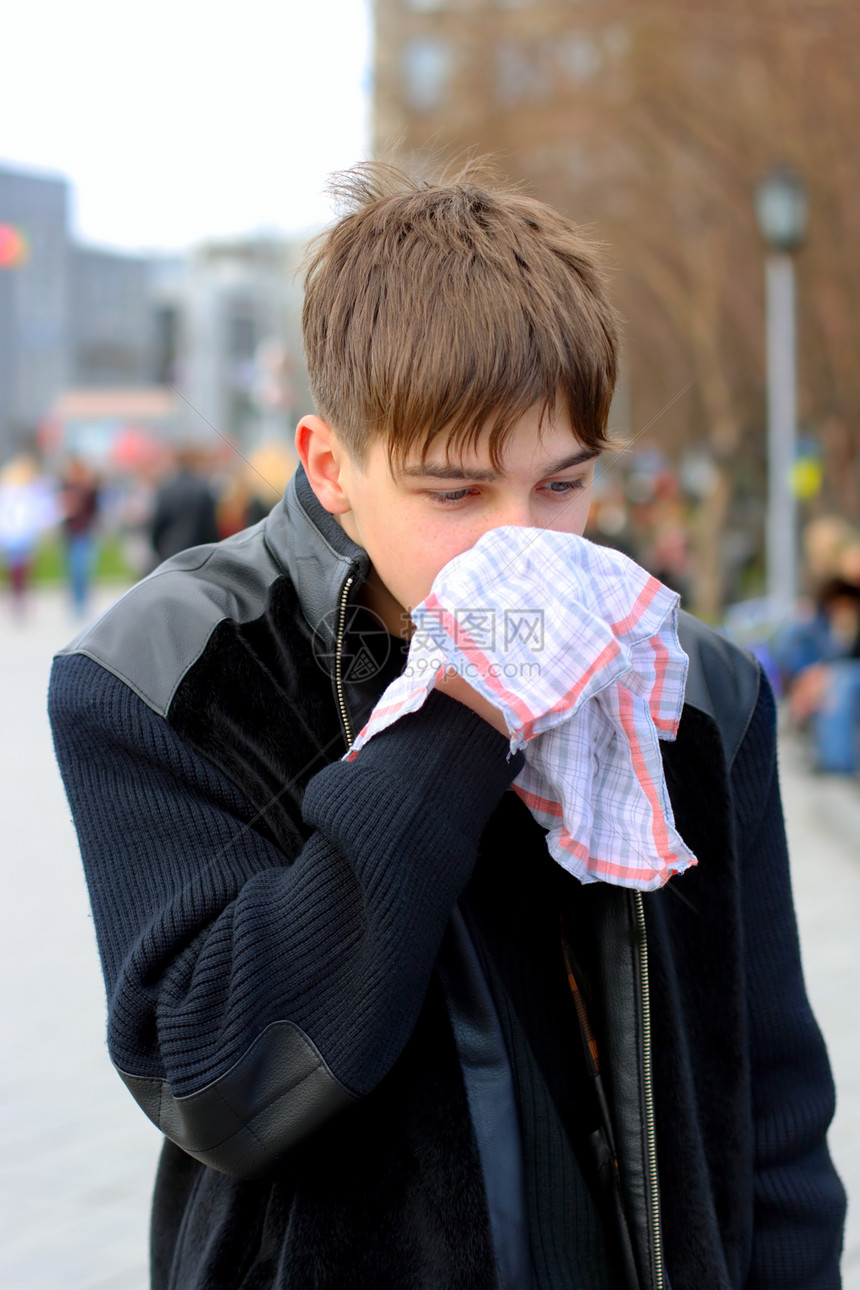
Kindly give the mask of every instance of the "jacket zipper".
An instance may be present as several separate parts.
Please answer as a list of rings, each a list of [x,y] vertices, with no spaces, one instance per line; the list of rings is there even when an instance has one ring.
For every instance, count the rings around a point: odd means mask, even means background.
[[[347,604],[350,590],[354,580],[353,576],[349,576],[342,587],[339,605],[336,638],[335,661],[335,685],[338,705],[346,743],[348,748],[352,745],[353,739],[351,724],[347,710],[344,691],[342,654],[345,632]]]
[[[648,1205],[654,1264],[653,1275],[655,1290],[664,1290],[661,1228],[652,1073],[652,1041],[650,1015],[650,990],[648,970],[648,947],[642,893],[636,890],[633,894],[636,921],[639,935],[638,948],[642,1019],[642,1056],[646,1145],[648,1180]]]

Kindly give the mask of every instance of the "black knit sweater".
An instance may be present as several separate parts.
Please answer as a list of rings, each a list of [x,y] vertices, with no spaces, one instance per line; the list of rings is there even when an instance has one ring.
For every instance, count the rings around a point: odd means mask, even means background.
[[[335,762],[314,777],[305,796],[305,815],[314,831],[297,864],[286,867],[252,825],[253,810],[223,776],[171,732],[125,686],[86,658],[57,660],[51,694],[52,721],[86,866],[108,992],[110,1052],[120,1069],[167,1076],[178,1094],[200,1088],[232,1064],[252,1036],[273,1017],[290,1015],[312,1036],[341,1080],[358,1094],[369,1093],[389,1071],[413,1027],[448,912],[469,881],[482,835],[482,859],[466,894],[498,974],[508,1044],[512,1047],[524,1128],[536,1288],[612,1284],[612,1259],[588,1282],[581,1263],[605,1246],[584,1152],[589,1123],[579,1112],[583,1073],[555,927],[560,905],[576,906],[575,884],[534,847],[533,825],[505,789],[517,771],[502,738],[459,705],[437,694],[420,713],[373,740],[355,763]],[[758,1220],[749,1289],[835,1287],[834,1254],[843,1202],[817,1129],[830,1115],[831,1089],[783,1047],[789,1034],[804,1034],[811,1052],[821,1047],[805,1001],[797,964],[788,888],[775,882],[784,851],[774,768],[758,752],[771,735],[765,706],[734,775],[740,825],[758,862],[748,870],[752,1054],[760,1097],[756,1175],[736,1185],[754,1187]],[[685,1060],[666,1046],[658,1094],[665,1107],[661,1156],[667,1260],[675,1290],[699,1290],[672,1258],[691,1244],[683,1154],[672,1141],[679,1098],[692,1098],[723,1134],[730,1119],[717,1087],[694,1092]],[[260,1185],[222,1182],[231,1192],[219,1260],[246,1259],[237,1192],[259,1196]],[[703,915],[690,874],[681,896],[652,902],[657,918]],[[154,1268],[176,1258],[166,1220],[155,1230]],[[655,956],[660,989],[683,992],[684,984]],[[806,1140],[810,1149],[801,1170],[784,1154]],[[359,873],[342,862],[347,851],[368,859]],[[312,1285],[271,1275],[260,1286]],[[683,819],[678,822],[693,837],[708,821]],[[169,1189],[182,1174],[172,1150]],[[716,1233],[702,1229],[698,1236],[706,1252]],[[188,1286],[213,1286],[211,1269]],[[798,1074],[793,1090],[783,1084],[790,1068]]]
[[[614,1273],[585,1148],[591,1116],[560,952],[557,915],[564,913],[594,991],[598,1041],[615,1041],[616,981],[596,933],[625,894],[600,884],[582,888],[551,865],[534,824],[506,791],[520,768],[503,738],[462,706],[438,693],[346,762],[330,680],[314,662],[296,591],[304,570],[265,572],[278,531],[267,528],[265,548],[254,530],[143,583],[99,630],[98,648],[114,650],[109,668],[87,642],[55,663],[50,702],[57,752],[79,836],[107,987],[109,1053],[126,1080],[152,1081],[184,1107],[218,1089],[285,1025],[306,1036],[349,1105],[270,1165],[264,1177],[219,1172],[167,1145],[156,1191],[152,1281],[157,1290],[324,1290],[489,1290],[497,1284],[481,1170],[453,1037],[433,968],[451,911],[459,900],[472,920],[505,1032],[525,1140],[525,1181],[536,1290],[602,1282]],[[803,988],[776,774],[773,703],[765,686],[730,760],[715,717],[689,704],[664,760],[678,828],[699,859],[699,867],[644,899],[651,968],[651,1031],[665,1264],[671,1290],[835,1290],[844,1197],[825,1148],[834,1095],[826,1055]],[[222,584],[235,602],[249,584],[261,608],[245,621],[218,606],[163,709],[121,665],[138,640],[169,655],[187,603],[201,614]],[[359,721],[385,678],[351,687],[350,701]],[[609,1061],[608,1081],[617,1110],[628,1074]],[[346,539],[326,531],[326,551]]]

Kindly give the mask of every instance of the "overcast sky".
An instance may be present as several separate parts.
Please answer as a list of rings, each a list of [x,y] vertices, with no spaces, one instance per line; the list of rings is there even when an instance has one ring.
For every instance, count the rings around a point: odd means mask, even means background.
[[[277,228],[296,233],[324,222],[332,214],[322,190],[328,174],[368,155],[369,34],[366,0],[245,0],[221,7],[201,0],[150,0],[133,8],[108,0],[25,0],[4,10],[0,64],[0,163],[59,173],[71,180],[73,230],[84,241],[130,249],[180,249],[201,238]]]

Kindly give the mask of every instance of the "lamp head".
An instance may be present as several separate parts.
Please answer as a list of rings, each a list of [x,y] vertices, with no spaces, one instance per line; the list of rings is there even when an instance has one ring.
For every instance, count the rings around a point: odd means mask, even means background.
[[[755,194],[755,209],[760,232],[769,249],[790,253],[798,249],[804,239],[807,222],[807,198],[806,187],[801,176],[788,165],[780,165],[769,171],[758,184]]]

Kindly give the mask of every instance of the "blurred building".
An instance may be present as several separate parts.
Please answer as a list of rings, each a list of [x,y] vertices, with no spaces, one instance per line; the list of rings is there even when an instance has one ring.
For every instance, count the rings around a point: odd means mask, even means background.
[[[70,188],[64,179],[0,167],[0,407],[0,460],[33,440],[41,415],[66,382],[69,365],[68,332],[68,295],[69,253],[67,229]]]
[[[375,0],[375,66],[374,139],[376,154],[395,150],[415,163],[417,158],[479,151],[496,153],[508,173],[537,182],[546,197],[546,182],[554,177],[563,190],[559,204],[568,204],[582,175],[592,176],[600,158],[593,142],[605,136],[599,125],[607,103],[618,96],[626,81],[624,54],[630,41],[624,21],[625,4],[572,3],[568,0]]]
[[[244,450],[276,437],[291,442],[297,417],[311,408],[301,342],[302,289],[296,275],[305,245],[269,235],[201,245],[182,256],[147,256],[76,244],[68,235],[69,186],[64,179],[37,175],[0,168],[0,462],[19,447],[39,440],[52,458],[75,445],[103,464],[110,459],[111,438],[132,433],[219,450],[230,440]]]
[[[273,237],[256,237],[200,245],[194,249],[180,271],[162,283],[157,296],[160,371],[171,374],[187,403],[187,414],[212,434],[228,437],[246,449],[271,437],[292,439],[296,419],[311,407],[304,366],[301,337],[302,288],[295,274],[304,251],[304,244]]]
[[[69,253],[70,277],[68,335],[71,384],[82,387],[128,386],[145,385],[154,379],[155,314],[153,299],[153,287],[157,263],[152,258],[90,247],[72,246]]]
[[[629,99],[632,0],[605,5],[586,0],[375,0],[374,154],[405,163],[412,172],[436,175],[441,167],[487,154],[504,174],[578,220],[604,230],[611,208],[629,214],[629,190],[618,181],[625,148],[612,129],[619,106]],[[629,434],[633,415],[630,373],[624,369],[613,408],[611,425],[621,436]]]

